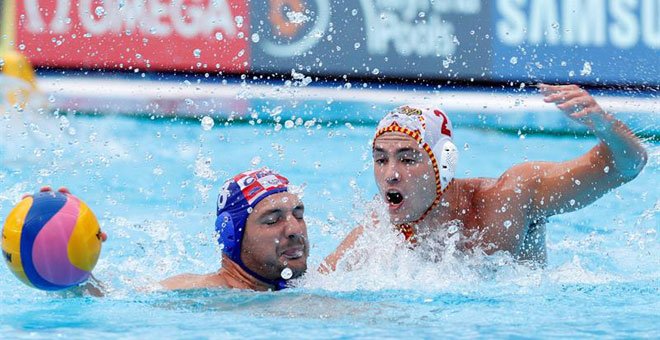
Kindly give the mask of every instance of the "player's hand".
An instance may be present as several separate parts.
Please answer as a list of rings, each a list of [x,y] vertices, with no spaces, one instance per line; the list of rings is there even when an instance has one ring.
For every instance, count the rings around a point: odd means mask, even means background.
[[[538,86],[541,92],[544,96],[544,101],[548,103],[553,103],[569,117],[574,120],[588,127],[593,130],[605,127],[609,115],[605,112],[591,95],[585,90],[576,85],[557,85],[539,84]]]
[[[67,187],[60,187],[57,191],[63,194],[71,194]],[[53,189],[49,186],[42,186],[39,191],[40,192],[51,192],[52,190]],[[31,197],[33,195],[31,194],[25,194],[22,196],[22,200],[23,199],[27,197]]]

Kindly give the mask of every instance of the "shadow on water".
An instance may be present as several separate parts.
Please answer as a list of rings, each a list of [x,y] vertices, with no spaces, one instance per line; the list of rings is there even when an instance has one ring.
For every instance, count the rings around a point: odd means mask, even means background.
[[[212,313],[230,313],[234,316],[238,315],[261,318],[336,320],[350,321],[356,319],[378,323],[385,321],[396,323],[410,323],[420,317],[431,318],[437,313],[452,308],[474,308],[497,305],[501,302],[497,298],[450,293],[423,294],[413,291],[390,290],[375,292],[370,291],[336,292],[317,290],[312,291],[296,289],[278,292],[251,292],[228,290],[201,289],[197,290],[158,293],[147,298],[145,303],[160,309],[184,311],[203,314]]]

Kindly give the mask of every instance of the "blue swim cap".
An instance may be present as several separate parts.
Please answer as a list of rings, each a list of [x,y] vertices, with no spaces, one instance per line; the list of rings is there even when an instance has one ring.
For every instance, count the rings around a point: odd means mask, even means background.
[[[215,228],[219,235],[218,242],[223,246],[222,251],[233,261],[251,275],[264,282],[275,285],[279,288],[284,281],[275,281],[264,278],[245,266],[240,258],[242,241],[248,216],[260,201],[273,194],[284,192],[288,190],[288,179],[266,168],[243,172],[226,181],[223,186],[218,196],[217,205],[217,216],[215,224]]]

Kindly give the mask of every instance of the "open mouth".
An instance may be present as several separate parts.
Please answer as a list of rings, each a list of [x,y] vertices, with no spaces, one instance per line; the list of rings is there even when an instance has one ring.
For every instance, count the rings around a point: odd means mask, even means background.
[[[386,194],[386,199],[390,205],[397,205],[401,204],[404,198],[402,194],[399,192],[395,190],[389,190]]]

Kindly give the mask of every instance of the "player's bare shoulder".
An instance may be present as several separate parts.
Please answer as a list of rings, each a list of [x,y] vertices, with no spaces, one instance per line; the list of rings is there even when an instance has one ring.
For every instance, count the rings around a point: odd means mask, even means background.
[[[499,179],[493,178],[477,177],[479,178],[471,178],[465,179],[455,180],[456,187],[455,189],[463,194],[468,199],[471,201],[479,201],[484,195],[488,195],[491,191],[495,190],[498,180]]]
[[[497,183],[497,179],[491,178],[470,178],[466,179],[457,179],[452,183],[453,189],[451,192],[456,193],[460,193],[459,198],[461,209],[467,209],[468,211],[472,211],[481,209],[491,201],[490,197]]]
[[[479,212],[480,216],[484,217],[489,214],[484,212],[506,209],[513,207],[523,210],[529,207],[530,199],[530,192],[534,189],[533,179],[530,180],[529,174],[533,165],[529,163],[525,163],[513,167],[497,178],[473,178],[460,180],[457,189],[465,193],[469,193],[465,198],[472,211]]]
[[[164,288],[168,290],[195,289],[217,287],[225,287],[227,284],[226,280],[222,277],[216,274],[205,274],[201,275],[197,274],[182,274],[167,279],[159,283]]]
[[[530,207],[534,194],[538,189],[542,182],[541,180],[544,174],[544,162],[525,162],[514,166],[507,170],[499,177],[495,179],[486,179],[480,183],[482,186],[480,191],[487,197],[492,199],[498,204],[508,203],[519,207],[524,210]]]

